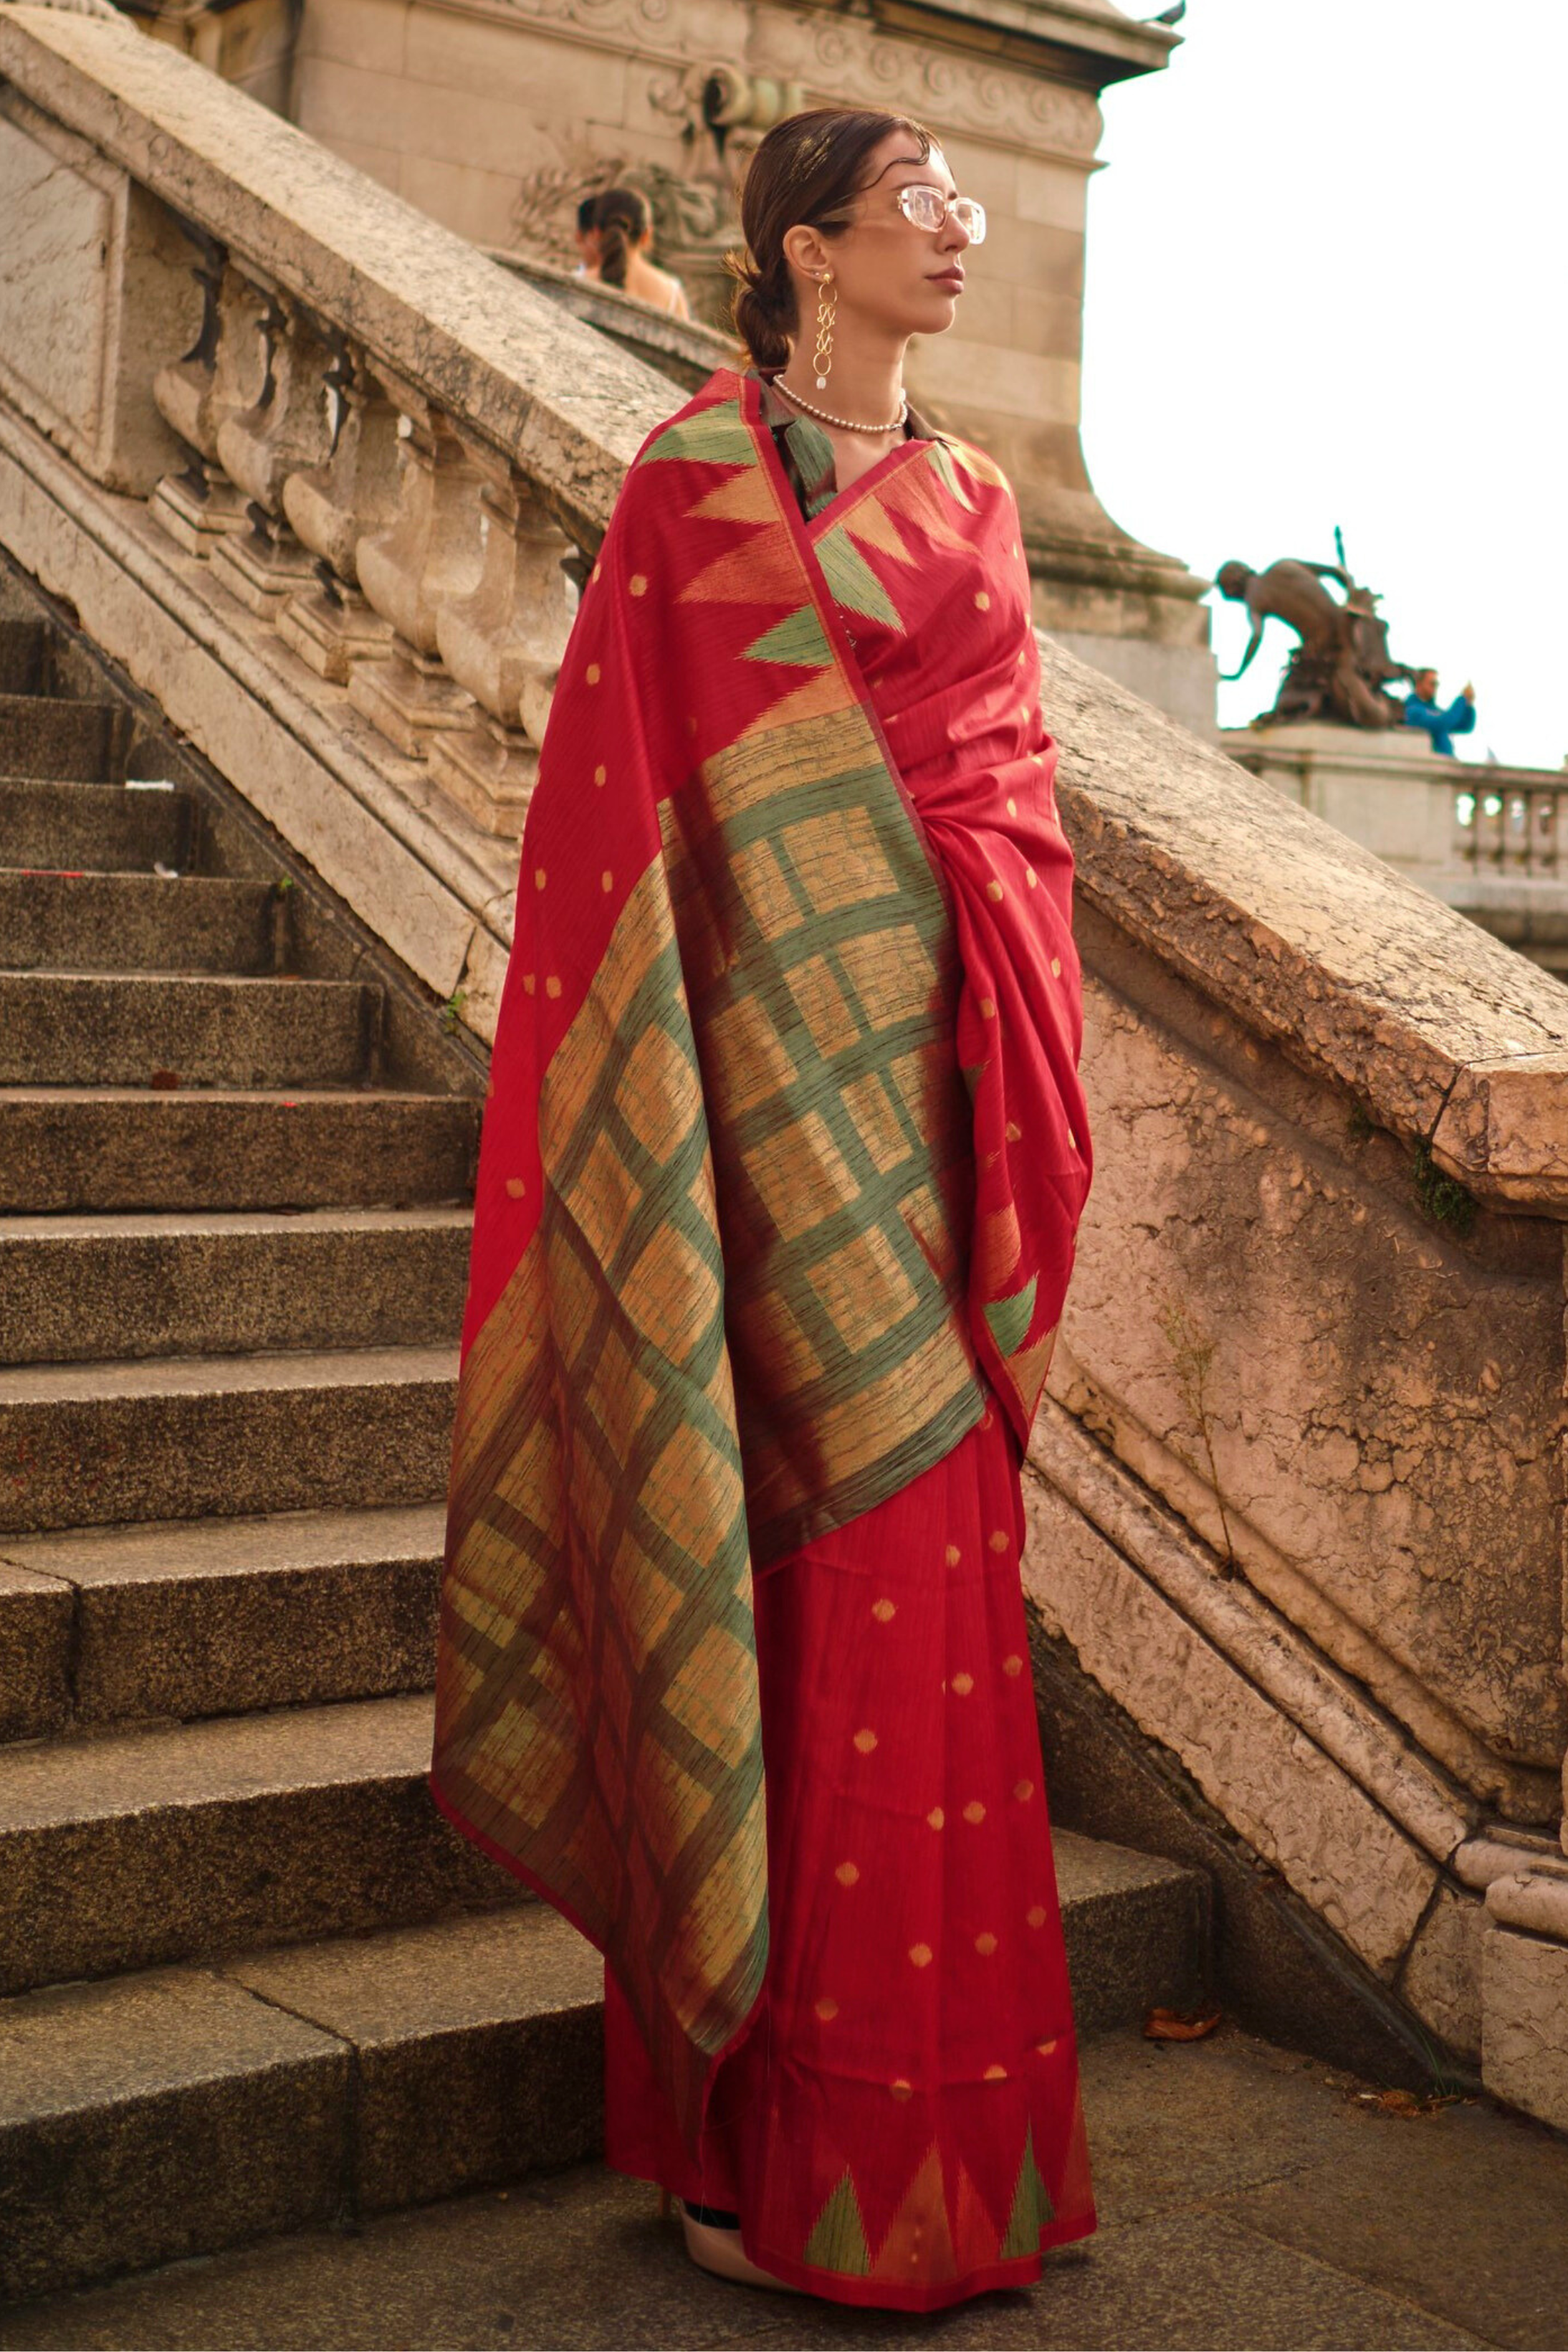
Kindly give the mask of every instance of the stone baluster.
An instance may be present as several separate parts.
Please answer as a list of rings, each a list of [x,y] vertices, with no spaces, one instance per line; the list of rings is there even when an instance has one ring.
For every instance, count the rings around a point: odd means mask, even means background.
[[[331,353],[308,315],[290,296],[264,284],[265,303],[256,323],[263,354],[263,378],[255,402],[221,418],[215,434],[219,458],[228,477],[248,498],[246,532],[229,535],[214,552],[213,573],[245,607],[262,619],[274,619],[285,602],[312,577],[313,557],[298,541],[283,515],[282,496],[288,475],[320,462],[329,454],[331,436],[326,379]]]
[[[398,413],[370,373],[363,357],[340,337],[333,339],[326,382],[334,430],[330,454],[325,463],[287,476],[282,488],[284,512],[301,543],[317,558],[315,584],[291,597],[277,617],[278,635],[320,677],[342,686],[354,661],[384,656],[392,649],[392,626],[371,609],[358,584],[357,542],[392,523],[398,506]]]
[[[1507,868],[1521,874],[1528,868],[1531,856],[1531,808],[1528,793],[1510,790],[1504,796],[1501,844],[1502,861]]]
[[[1479,795],[1472,785],[1464,782],[1452,791],[1451,862],[1462,867],[1473,866],[1477,863],[1479,824]]]
[[[1504,817],[1504,803],[1502,796],[1495,791],[1483,788],[1478,793],[1476,818],[1478,864],[1497,865],[1501,863]]]
[[[349,680],[350,699],[401,751],[423,758],[434,735],[471,726],[476,717],[474,698],[447,674],[439,654],[437,622],[443,606],[473,592],[481,567],[480,478],[444,413],[412,386],[388,373],[385,389],[402,414],[402,434],[396,515],[386,530],[360,537],[355,552],[360,586],[371,608],[392,626],[393,642],[387,659],[352,665]]]
[[[471,692],[480,709],[476,725],[432,743],[430,757],[432,777],[486,831],[513,837],[521,833],[559,667],[575,611],[576,591],[566,567],[571,557],[570,543],[507,458],[466,435],[463,444],[485,483],[480,500],[484,525],[483,569],[472,593],[444,604],[437,616],[438,648],[450,675]]]
[[[226,262],[222,247],[197,231],[186,229],[201,254],[193,269],[204,296],[202,324],[190,352],[154,374],[153,399],[164,420],[193,452],[185,472],[162,478],[151,496],[150,511],[186,553],[204,558],[227,536],[248,527],[245,498],[224,473],[217,446],[217,432],[227,415],[249,405],[260,394],[266,362],[256,331],[265,297]]]
[[[1558,870],[1558,832],[1561,800],[1556,791],[1545,790],[1531,793],[1530,866],[1532,872],[1554,878]]]

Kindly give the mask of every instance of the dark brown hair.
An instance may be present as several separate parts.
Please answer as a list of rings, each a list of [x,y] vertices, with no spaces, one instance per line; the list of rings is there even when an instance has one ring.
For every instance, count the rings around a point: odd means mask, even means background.
[[[650,228],[653,217],[647,198],[637,189],[623,186],[609,189],[601,195],[594,210],[593,226],[600,235],[599,274],[603,283],[624,289],[630,253]]]
[[[747,251],[727,256],[727,267],[737,283],[733,301],[734,326],[759,368],[779,369],[789,360],[789,336],[798,326],[795,289],[781,240],[791,226],[806,224],[831,235],[842,232],[844,209],[862,186],[865,164],[873,149],[894,131],[909,133],[924,160],[936,143],[930,132],[910,118],[875,109],[822,108],[798,113],[776,124],[760,142],[748,166],[741,194],[741,222]]]

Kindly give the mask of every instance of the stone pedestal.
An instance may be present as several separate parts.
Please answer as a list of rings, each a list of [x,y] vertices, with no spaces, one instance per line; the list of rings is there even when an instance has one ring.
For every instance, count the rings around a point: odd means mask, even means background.
[[[1319,723],[1230,730],[1218,735],[1221,747],[1239,764],[1399,867],[1420,875],[1447,873],[1456,865],[1456,793],[1477,785],[1478,771],[1436,753],[1419,730],[1403,726],[1379,733]]]
[[[1496,1879],[1487,1889],[1488,1927],[1482,1958],[1482,2069],[1485,2084],[1495,2095],[1559,2129],[1568,2131],[1568,1862],[1537,1861],[1526,1871]]]
[[[483,829],[504,838],[520,838],[538,772],[538,752],[522,729],[507,726],[487,713],[478,713],[478,723],[429,739],[427,751],[431,779]]]
[[[1359,842],[1472,920],[1549,971],[1568,976],[1568,772],[1518,769],[1440,757],[1417,730],[1402,725],[1380,733],[1313,723],[1229,730],[1218,739],[1231,759]]]

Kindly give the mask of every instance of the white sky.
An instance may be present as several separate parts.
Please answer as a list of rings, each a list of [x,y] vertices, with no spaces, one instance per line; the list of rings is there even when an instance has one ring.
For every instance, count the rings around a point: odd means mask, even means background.
[[[1462,755],[1558,769],[1568,757],[1568,0],[1191,0],[1169,68],[1104,93],[1106,163],[1090,194],[1083,441],[1096,490],[1123,527],[1208,577],[1230,556],[1260,568],[1284,555],[1332,562],[1337,521],[1354,573],[1381,593],[1395,657],[1438,666],[1443,701],[1474,679],[1479,723]],[[1239,725],[1271,702],[1291,634],[1273,623],[1245,679],[1219,690],[1221,724]],[[1247,637],[1245,614],[1213,593],[1214,641],[1222,669],[1235,668]],[[1130,15],[1153,16],[1160,0],[1125,0]]]

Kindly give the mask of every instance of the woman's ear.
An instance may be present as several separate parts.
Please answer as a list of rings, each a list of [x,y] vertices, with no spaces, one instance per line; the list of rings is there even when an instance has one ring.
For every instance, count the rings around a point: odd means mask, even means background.
[[[819,278],[832,266],[828,242],[818,229],[805,225],[797,225],[787,231],[781,242],[783,254],[793,269],[813,279]]]

